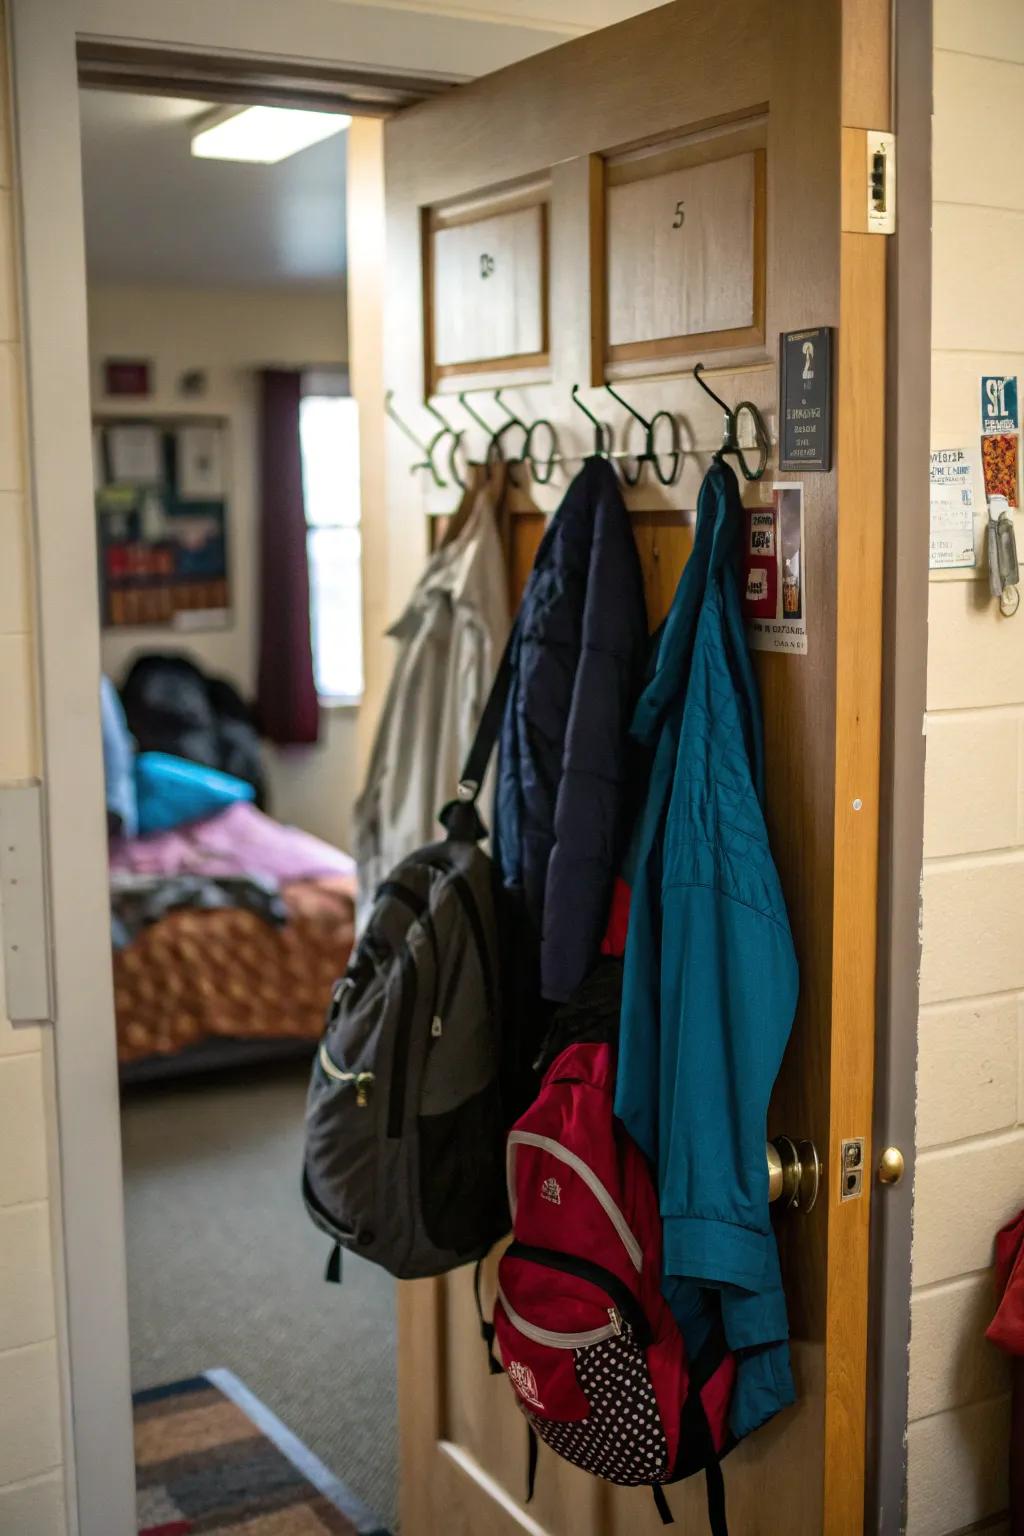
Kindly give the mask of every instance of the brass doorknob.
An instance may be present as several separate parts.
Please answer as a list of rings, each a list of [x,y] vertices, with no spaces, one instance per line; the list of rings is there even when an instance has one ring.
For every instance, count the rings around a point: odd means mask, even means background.
[[[880,1157],[878,1167],[878,1176],[879,1182],[885,1185],[895,1185],[902,1179],[905,1169],[905,1159],[901,1150],[893,1145],[883,1151]]]
[[[770,1202],[781,1202],[784,1209],[795,1209],[807,1215],[814,1206],[818,1195],[822,1169],[821,1161],[814,1143],[807,1139],[796,1142],[784,1135],[766,1143]]]

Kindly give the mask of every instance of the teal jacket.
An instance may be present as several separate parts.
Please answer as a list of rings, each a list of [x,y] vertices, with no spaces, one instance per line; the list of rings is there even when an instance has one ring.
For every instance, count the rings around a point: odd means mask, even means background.
[[[654,669],[635,712],[632,733],[651,753],[650,779],[629,862],[632,896],[626,954],[615,1112],[656,1169],[664,1231],[664,1291],[682,1327],[692,1358],[710,1324],[719,1317],[739,1365],[730,1423],[739,1438],[793,1399],[785,1302],[769,1212],[765,1139],[768,1102],[792,1024],[798,993],[798,972],[788,918],[763,816],[763,745],[759,697],[745,638],[739,586],[745,518],[734,473],[715,460],[701,488],[694,546],[660,637]]]

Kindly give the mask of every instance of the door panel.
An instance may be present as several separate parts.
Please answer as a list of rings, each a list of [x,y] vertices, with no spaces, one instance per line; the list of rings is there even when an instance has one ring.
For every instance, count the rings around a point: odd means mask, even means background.
[[[836,328],[835,467],[830,473],[775,476],[804,483],[809,647],[806,657],[758,654],[768,761],[768,819],[802,968],[800,1008],[770,1111],[769,1132],[813,1138],[826,1163],[822,1194],[810,1216],[776,1215],[789,1308],[799,1402],[727,1459],[729,1516],[743,1536],[847,1536],[862,1527],[869,1181],[860,1199],[839,1203],[839,1142],[871,1135],[884,419],[884,237],[844,231],[840,202],[845,127],[887,127],[888,0],[737,0],[724,12],[699,0],[679,0],[614,28],[592,34],[395,116],[386,126],[387,238],[386,383],[410,411],[424,400],[431,325],[423,262],[427,231],[544,179],[547,202],[548,357],[437,380],[444,411],[481,450],[484,442],[453,395],[472,387],[477,410],[498,425],[502,414],[483,386],[502,385],[520,416],[553,420],[566,458],[547,487],[519,478],[509,494],[510,585],[520,593],[544,527],[594,434],[569,394],[575,383],[622,447],[636,445],[627,412],[598,387],[607,376],[645,416],[666,408],[681,418],[685,455],[678,483],[627,489],[653,627],[666,613],[691,546],[697,490],[722,431],[721,410],[694,384],[690,371],[706,345],[712,386],[728,400],[750,399],[776,419],[778,332],[823,324]],[[536,1536],[653,1536],[661,1527],[647,1491],[619,1489],[587,1477],[541,1449],[535,1499],[525,1506],[526,1433],[506,1381],[487,1373],[468,1273],[400,1287],[399,1393],[402,1443],[402,1517],[405,1536],[531,1532]],[[691,341],[660,328],[657,272],[647,299],[646,349],[608,346],[606,186],[751,152],[758,178],[754,240],[764,259],[753,324]],[[414,452],[394,433],[388,443],[387,587],[396,612],[426,553],[426,512],[444,511],[456,498],[408,478]],[[700,1479],[668,1491],[682,1531],[707,1529]],[[729,281],[751,283],[749,214],[732,222],[743,238]],[[761,487],[744,486],[746,504],[758,505]]]

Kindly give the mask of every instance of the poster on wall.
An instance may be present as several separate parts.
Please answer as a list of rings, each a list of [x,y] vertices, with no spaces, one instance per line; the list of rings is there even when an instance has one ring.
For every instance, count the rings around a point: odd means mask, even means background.
[[[190,444],[191,455],[181,453],[181,426],[145,424],[146,440],[139,433],[139,424],[112,423],[104,427],[106,477],[96,492],[101,604],[104,627],[117,628],[144,625],[166,625],[180,629],[223,628],[230,620],[231,601],[228,554],[228,504],[224,489],[224,435],[221,423],[203,424]],[[132,452],[125,452],[124,427],[133,428],[127,437]],[[119,477],[117,469],[133,472]]]
[[[983,436],[1019,431],[1018,382],[1016,376],[981,376],[981,428]]]
[[[1019,425],[1018,379],[1014,376],[982,375],[981,380],[981,443],[984,492],[988,499],[997,494],[1005,496],[1010,507],[1015,508],[1019,505],[1018,487],[1019,479]]]
[[[802,654],[807,652],[807,592],[806,588],[803,487],[801,483],[779,482],[771,487],[772,499],[769,505],[745,509],[747,532],[745,555],[744,609],[749,643],[752,650]]]
[[[977,451],[969,446],[932,449],[930,456],[930,540],[929,569],[973,568],[975,564],[975,512],[984,510]]]
[[[983,436],[981,440],[984,484],[985,495],[989,498],[998,494],[1004,496],[1012,509],[1018,506],[1019,455],[1018,451],[1019,437],[1018,433],[1003,433]]]

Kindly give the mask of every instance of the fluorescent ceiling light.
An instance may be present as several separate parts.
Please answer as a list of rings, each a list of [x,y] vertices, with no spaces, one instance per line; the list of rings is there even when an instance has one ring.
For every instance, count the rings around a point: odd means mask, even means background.
[[[193,157],[273,164],[347,129],[352,119],[344,114],[263,106],[250,106],[225,114],[217,112],[215,122],[209,118],[192,134],[191,147]]]

